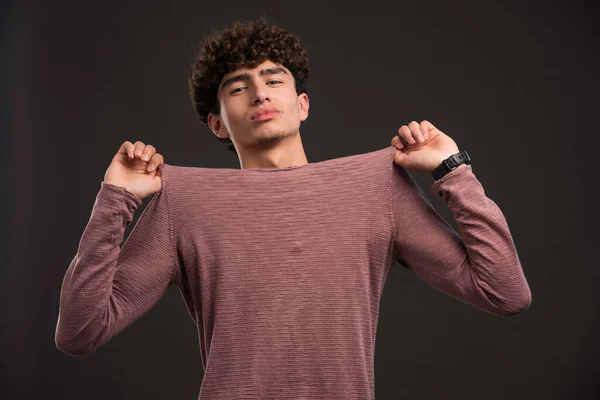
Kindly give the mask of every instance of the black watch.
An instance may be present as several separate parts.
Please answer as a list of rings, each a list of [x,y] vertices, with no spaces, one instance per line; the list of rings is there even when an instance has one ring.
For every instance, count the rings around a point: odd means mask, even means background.
[[[443,177],[449,172],[453,170],[461,164],[471,164],[471,159],[467,151],[463,150],[453,155],[446,159],[437,167],[432,171],[432,175],[435,180],[437,180]]]

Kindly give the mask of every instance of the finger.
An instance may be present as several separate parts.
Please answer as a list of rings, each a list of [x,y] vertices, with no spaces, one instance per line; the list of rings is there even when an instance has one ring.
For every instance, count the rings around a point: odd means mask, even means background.
[[[397,136],[398,140],[400,141],[402,146],[404,146],[408,145],[408,141],[399,133]]]
[[[129,158],[132,158],[133,150],[133,145],[130,141],[126,141],[125,140],[119,149],[118,154],[125,154],[129,156]]]
[[[423,133],[426,140],[429,138],[429,132],[435,128],[429,121],[425,120],[423,120],[420,125],[420,128]]]
[[[400,149],[404,148],[407,143],[405,139],[403,139],[399,134],[395,136],[394,137],[392,140],[392,144],[393,144],[399,149]]]
[[[146,145],[143,152],[141,159],[144,161],[149,161],[152,157],[156,151],[155,147],[151,145]]]
[[[135,151],[135,144],[129,141],[127,141],[127,147],[126,145],[128,157],[131,159],[134,159],[135,157],[134,153]]]
[[[415,121],[413,121],[409,123],[409,127],[413,136],[417,142],[421,143],[424,142],[423,134],[422,133],[420,129],[419,124]]]
[[[402,129],[402,138],[404,138],[407,142],[407,144],[415,144],[416,142],[415,138],[413,137],[409,127],[406,125],[404,125]]]
[[[405,145],[403,142],[404,139],[400,139],[402,138],[397,134],[392,139],[391,144],[399,150],[401,150]]]
[[[144,143],[140,141],[136,141],[135,145],[134,156],[137,158],[141,158],[145,145]]]
[[[398,135],[400,139],[403,143],[404,145],[417,143],[416,142],[412,136],[409,128],[405,125],[404,125],[400,127],[398,131]]]
[[[164,159],[163,156],[158,153],[156,153],[150,160],[147,166],[147,171],[152,171],[159,166],[164,163]]]

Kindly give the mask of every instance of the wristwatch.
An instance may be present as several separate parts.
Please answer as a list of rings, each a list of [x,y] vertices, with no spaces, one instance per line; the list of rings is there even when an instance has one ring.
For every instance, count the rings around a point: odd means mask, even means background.
[[[436,181],[437,180],[443,177],[449,172],[453,170],[461,164],[471,164],[471,159],[467,151],[464,150],[451,156],[446,159],[437,167],[432,171],[432,175]]]

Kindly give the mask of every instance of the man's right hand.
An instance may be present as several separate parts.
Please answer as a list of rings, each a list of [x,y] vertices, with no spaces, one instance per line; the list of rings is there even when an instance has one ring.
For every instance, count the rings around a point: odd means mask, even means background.
[[[164,163],[163,156],[156,152],[156,149],[151,145],[146,145],[139,141],[134,144],[126,140],[122,145],[112,161],[104,176],[104,183],[111,184],[125,188],[126,190],[142,199],[159,191],[162,185],[161,174],[157,167]]]

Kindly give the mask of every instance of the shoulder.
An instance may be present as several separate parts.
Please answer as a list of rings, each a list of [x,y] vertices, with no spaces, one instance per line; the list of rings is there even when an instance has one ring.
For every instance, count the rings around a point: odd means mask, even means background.
[[[348,156],[332,160],[331,161],[330,165],[333,166],[340,163],[355,170],[358,170],[367,172],[372,171],[378,173],[385,173],[390,171],[393,160],[393,147],[391,144],[390,146],[367,152]]]
[[[171,192],[176,192],[182,189],[188,188],[201,181],[206,180],[210,173],[210,168],[189,167],[174,165],[163,163],[158,168],[160,171],[164,190]]]

